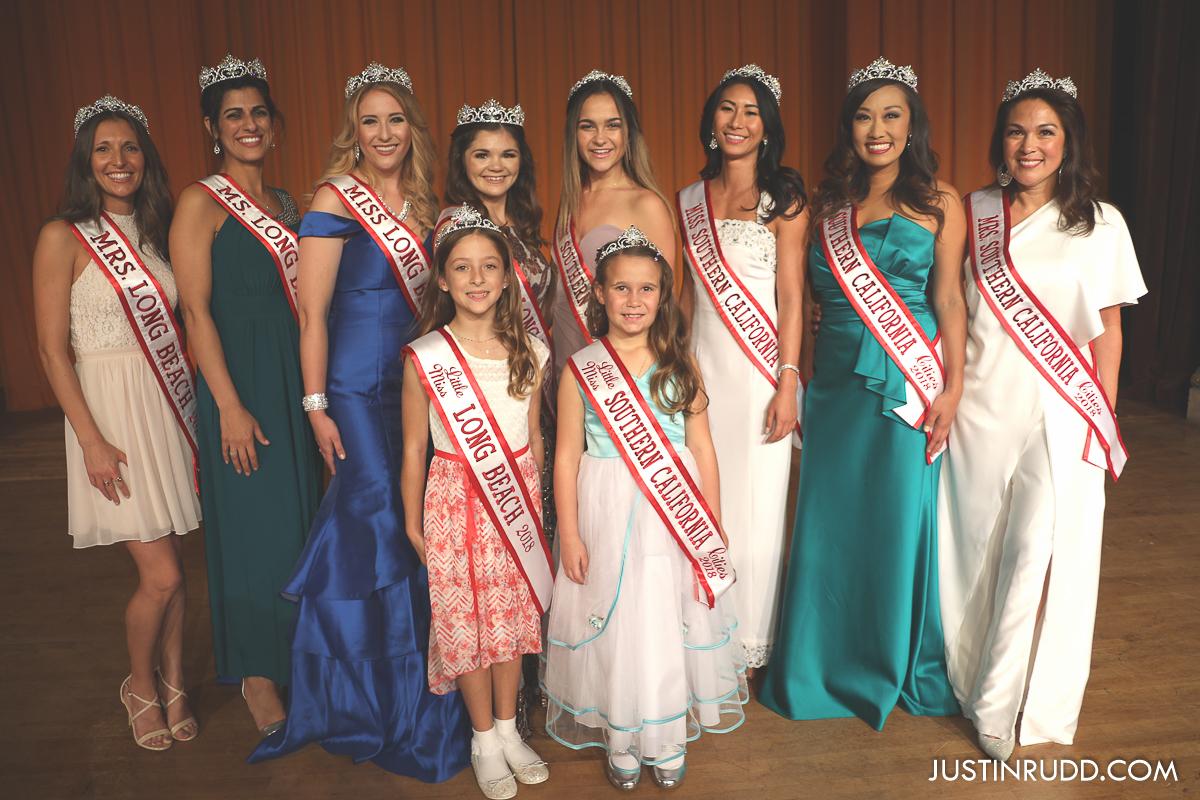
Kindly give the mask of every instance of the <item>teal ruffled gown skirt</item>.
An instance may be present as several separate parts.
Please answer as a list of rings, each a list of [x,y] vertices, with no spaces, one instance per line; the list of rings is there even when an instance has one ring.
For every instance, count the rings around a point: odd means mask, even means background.
[[[940,458],[926,465],[924,433],[908,426],[891,411],[906,401],[903,375],[859,319],[837,284],[819,247],[810,253],[811,276],[823,313],[817,344],[816,371],[807,388],[797,513],[782,608],[780,632],[759,699],[765,706],[790,719],[861,718],[879,731],[894,706],[914,715],[954,715],[960,710],[947,678],[937,590],[936,511]],[[936,333],[936,322],[926,299],[926,283],[933,260],[934,235],[915,223],[899,215],[861,227],[862,245],[909,307],[931,340]]]

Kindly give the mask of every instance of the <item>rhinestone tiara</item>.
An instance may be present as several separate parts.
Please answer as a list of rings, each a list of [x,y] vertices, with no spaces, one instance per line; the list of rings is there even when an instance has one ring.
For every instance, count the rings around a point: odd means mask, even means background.
[[[519,126],[523,127],[524,117],[524,112],[519,103],[510,109],[501,106],[495,99],[490,99],[480,107],[472,107],[465,103],[457,115],[457,126],[475,123],[498,123]]]
[[[857,85],[867,80],[884,79],[901,82],[911,87],[914,91],[917,90],[918,78],[911,66],[901,66],[895,65],[881,56],[874,61],[867,67],[853,72],[849,80],[847,90],[853,89]]]
[[[77,137],[80,129],[90,118],[98,114],[110,111],[122,113],[137,120],[148,133],[148,122],[144,113],[138,106],[126,103],[111,95],[105,95],[90,105],[80,108],[77,112],[74,125],[75,136]]]
[[[732,77],[744,77],[754,79],[768,88],[779,104],[781,97],[781,89],[778,79],[768,74],[756,64],[749,64],[740,68],[727,71],[722,78],[720,83],[724,83]]]
[[[588,83],[601,80],[607,80],[618,86],[627,96],[631,101],[633,98],[633,93],[629,84],[623,76],[609,74],[599,70],[593,70],[586,75],[574,84],[569,92],[568,99],[574,95],[578,90]]]
[[[607,257],[621,250],[639,247],[648,247],[656,253],[656,257],[662,255],[661,250],[637,227],[632,225],[623,232],[619,238],[603,246],[597,250],[596,263],[598,264]]]
[[[203,90],[216,83],[248,75],[267,81],[267,71],[258,58],[246,63],[229,54],[220,63],[216,68],[203,67],[200,72],[199,83]]]
[[[1012,81],[1008,83],[1001,102],[1006,102],[1029,90],[1043,88],[1053,89],[1062,91],[1074,98],[1078,97],[1078,90],[1072,79],[1068,77],[1056,80],[1039,68],[1032,72],[1019,82]]]
[[[473,206],[464,205],[459,207],[437,233],[435,241],[435,249],[440,246],[446,236],[455,231],[471,228],[477,228],[489,230],[501,233],[500,228],[488,219],[482,216]]]
[[[391,69],[373,61],[358,75],[347,79],[344,97],[349,98],[353,93],[363,86],[376,83],[388,82],[402,85],[411,93],[413,89],[410,77],[403,68]]]

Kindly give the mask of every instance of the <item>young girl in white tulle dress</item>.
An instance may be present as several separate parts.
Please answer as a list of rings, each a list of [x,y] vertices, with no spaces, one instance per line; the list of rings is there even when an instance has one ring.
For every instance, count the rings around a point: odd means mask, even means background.
[[[575,355],[562,377],[558,403],[558,453],[555,474],[561,564],[555,584],[544,653],[543,688],[548,698],[546,731],[562,744],[575,749],[596,746],[608,750],[607,777],[617,788],[634,789],[646,764],[658,786],[676,786],[683,777],[687,744],[703,732],[728,732],[742,724],[747,696],[743,658],[729,635],[736,623],[725,601],[716,596],[712,609],[707,601],[721,590],[701,581],[695,562],[723,556],[717,462],[709,431],[704,390],[699,370],[687,347],[687,328],[673,293],[673,271],[659,251],[634,227],[600,250],[587,323],[596,342]],[[707,542],[712,554],[696,554],[671,532],[653,501],[641,488],[655,483],[645,472],[639,479],[607,427],[628,443],[628,422],[612,421],[622,388],[644,408],[645,427],[671,443],[661,464],[677,463],[703,497],[692,497],[696,506],[707,504],[716,534]],[[624,383],[594,383],[598,362],[608,375],[624,374]],[[654,440],[638,435],[638,447],[655,447]]]

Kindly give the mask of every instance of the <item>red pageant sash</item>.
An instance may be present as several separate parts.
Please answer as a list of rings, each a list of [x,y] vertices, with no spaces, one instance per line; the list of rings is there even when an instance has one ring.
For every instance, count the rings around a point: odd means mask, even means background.
[[[262,243],[276,264],[294,316],[298,320],[296,297],[296,286],[298,270],[298,240],[296,234],[274,217],[226,174],[215,174],[197,182],[236,218]]]
[[[779,361],[778,331],[770,317],[730,267],[721,249],[712,212],[708,181],[698,181],[677,193],[677,204],[685,249],[701,284],[707,292],[723,323],[744,353],[773,388],[778,388],[777,372]],[[797,392],[798,412],[803,409],[803,385],[801,381]],[[800,434],[799,419],[795,431]]]
[[[1008,194],[1001,190],[992,189],[973,192],[967,199],[972,272],[979,291],[1009,336],[1029,361],[1066,402],[1080,414],[1090,427],[1082,458],[1090,463],[1111,472],[1114,480],[1118,478],[1128,457],[1113,410],[1094,369],[1059,323],[1024,281],[1012,260],[1009,250],[1011,227]],[[1093,435],[1097,438],[1103,452],[1092,446]]]
[[[432,261],[417,235],[403,222],[392,214],[379,196],[367,185],[351,174],[329,178],[323,183],[335,191],[345,206],[368,232],[383,252],[406,299],[415,316],[419,316],[423,294],[432,270]]]
[[[840,287],[862,321],[890,358],[903,373],[907,383],[920,399],[920,407],[913,403],[893,410],[915,429],[921,427],[928,409],[943,390],[945,379],[938,344],[929,340],[909,309],[867,254],[858,235],[855,208],[848,205],[821,224],[820,237],[825,256]]]
[[[588,330],[586,320],[586,312],[590,299],[594,278],[585,261],[576,240],[574,221],[570,220],[565,233],[557,237],[553,249],[554,260],[558,267],[562,284],[573,314],[586,342],[590,343],[594,341]]]
[[[403,351],[409,355],[429,397],[466,468],[470,481],[528,585],[540,613],[545,613],[551,600],[554,578],[550,552],[544,538],[541,517],[536,513],[513,452],[509,446],[457,344],[443,329],[438,329],[411,343]]]
[[[73,231],[115,290],[141,348],[191,448],[194,460],[198,452],[196,441],[196,396],[191,367],[181,343],[180,330],[168,299],[152,274],[145,266],[135,249],[107,215],[102,212],[98,225],[90,221],[71,224]]]
[[[645,398],[607,340],[602,338],[573,355],[568,363],[578,382],[594,408],[641,490],[692,564],[698,583],[697,598],[712,608],[717,600],[735,581],[734,569],[728,560],[717,521],[677,452],[666,437]]]
[[[528,334],[538,339],[549,348],[553,354],[553,347],[548,327],[541,309],[536,301],[535,296],[524,270],[513,252],[512,262],[516,276],[519,282],[522,301],[523,326]],[[551,378],[554,370],[548,370],[542,381],[543,409],[549,413],[551,421],[556,421],[556,398],[554,382]],[[461,206],[448,206],[441,211],[436,227],[440,229]],[[549,361],[553,364],[553,355]]]

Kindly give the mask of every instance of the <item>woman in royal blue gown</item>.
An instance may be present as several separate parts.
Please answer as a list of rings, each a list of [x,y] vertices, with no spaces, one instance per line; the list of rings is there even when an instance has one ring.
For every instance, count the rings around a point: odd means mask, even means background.
[[[292,633],[292,675],[286,727],[260,744],[249,763],[281,756],[318,741],[327,751],[373,762],[391,772],[430,782],[444,781],[469,765],[470,723],[458,692],[440,696],[429,692],[425,673],[430,614],[427,574],[404,532],[399,480],[402,447],[400,350],[410,340],[415,313],[391,260],[357,216],[370,206],[357,207],[341,190],[382,203],[393,231],[403,222],[410,237],[423,242],[423,259],[432,251],[430,239],[439,208],[431,183],[436,156],[428,127],[405,72],[372,65],[348,82],[341,134],[334,140],[330,160],[300,230],[299,302],[305,403],[319,446],[333,476],[302,555],[283,593],[299,603]],[[379,214],[367,210],[366,223]]]

